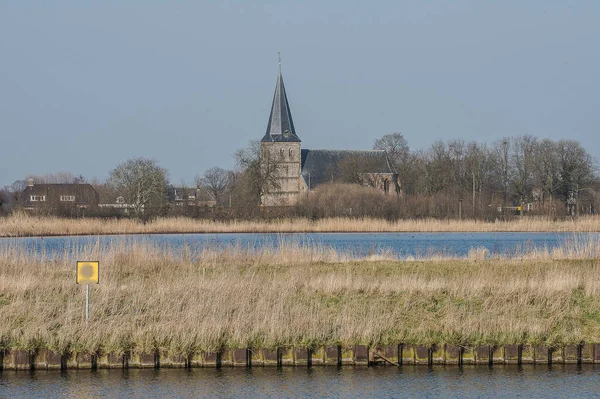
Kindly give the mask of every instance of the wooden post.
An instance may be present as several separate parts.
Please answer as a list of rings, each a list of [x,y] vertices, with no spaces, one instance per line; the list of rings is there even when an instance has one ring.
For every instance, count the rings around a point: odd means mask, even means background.
[[[86,284],[86,304],[85,315],[86,327],[88,326],[89,316],[89,284]]]

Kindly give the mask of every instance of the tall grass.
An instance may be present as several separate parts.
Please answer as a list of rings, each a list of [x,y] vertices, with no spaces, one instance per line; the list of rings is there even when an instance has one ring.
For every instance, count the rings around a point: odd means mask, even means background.
[[[389,254],[368,259],[359,259],[324,248],[284,243],[277,248],[255,249],[233,248],[221,250],[184,247],[176,250],[143,243],[116,244],[104,249],[96,245],[76,247],[58,254],[30,253],[18,246],[0,246],[0,346],[29,349],[46,347],[62,352],[70,350],[87,351],[163,350],[177,355],[223,347],[274,347],[280,345],[435,343],[475,344],[600,342],[600,243],[574,241],[556,250],[542,250],[510,258],[490,258],[481,250],[474,250],[467,259],[447,258],[398,260]],[[91,288],[91,320],[87,328],[84,321],[84,287],[75,285],[75,260],[99,259],[101,263],[100,284]]]
[[[131,219],[69,219],[45,216],[32,216],[25,214],[18,214],[10,217],[0,218],[0,237],[67,235],[125,234],[146,233],[208,233],[241,232],[259,233],[272,232],[479,232],[581,232],[600,231],[600,216],[588,216],[571,219],[557,220],[541,217],[526,217],[515,220],[490,222],[474,220],[409,219],[390,222],[382,219],[358,218],[329,218],[313,221],[305,218],[287,219],[279,219],[267,221],[219,221],[199,220],[182,217],[160,218],[147,224]]]

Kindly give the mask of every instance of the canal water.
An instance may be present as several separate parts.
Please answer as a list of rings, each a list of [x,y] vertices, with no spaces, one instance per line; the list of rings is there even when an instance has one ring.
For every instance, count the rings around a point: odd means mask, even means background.
[[[277,398],[408,398],[416,397],[431,398],[518,398],[589,398],[600,397],[600,368],[593,366],[559,366],[502,366],[490,368],[481,366],[459,368],[455,367],[360,367],[336,368],[324,367],[302,368],[204,369],[180,370],[172,369],[150,370],[127,370],[6,372],[0,373],[0,398],[172,398],[239,398],[244,397]]]
[[[279,247],[284,243],[305,246],[318,246],[357,256],[364,256],[383,253],[392,253],[400,257],[419,257],[437,255],[465,257],[473,248],[486,248],[490,255],[512,256],[535,249],[551,249],[571,241],[585,242],[591,239],[600,240],[600,233],[524,233],[504,232],[502,233],[320,233],[286,234],[229,233],[221,234],[172,234],[60,237],[6,238],[0,240],[0,246],[17,246],[25,248],[34,253],[56,253],[87,245],[94,245],[98,244],[102,247],[123,243],[148,243],[177,249],[184,246],[197,250],[204,248],[223,249],[228,247],[251,248]]]

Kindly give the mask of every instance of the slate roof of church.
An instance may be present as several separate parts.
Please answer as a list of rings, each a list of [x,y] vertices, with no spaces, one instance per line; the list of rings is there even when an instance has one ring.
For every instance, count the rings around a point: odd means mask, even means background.
[[[286,93],[281,71],[279,71],[270,114],[265,136],[263,137],[262,142],[299,142],[301,141],[296,133]]]
[[[381,150],[327,150],[319,149],[315,150],[305,149],[301,149],[301,163],[302,177],[308,186],[310,174],[310,187],[313,188],[320,184],[327,183],[336,180],[340,177],[340,172],[338,166],[341,161],[347,157],[354,156],[360,157],[367,160],[369,167],[368,173],[396,173],[389,161],[386,152]]]

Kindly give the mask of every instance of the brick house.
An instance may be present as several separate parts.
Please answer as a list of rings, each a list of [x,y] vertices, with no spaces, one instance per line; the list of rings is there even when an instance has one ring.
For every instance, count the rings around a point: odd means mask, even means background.
[[[99,193],[89,184],[34,184],[34,180],[30,179],[20,198],[20,205],[25,209],[79,209],[94,208],[98,206],[99,202]]]

